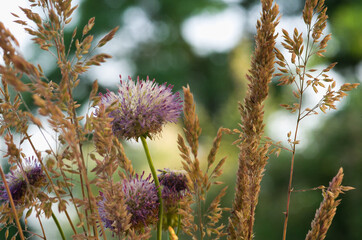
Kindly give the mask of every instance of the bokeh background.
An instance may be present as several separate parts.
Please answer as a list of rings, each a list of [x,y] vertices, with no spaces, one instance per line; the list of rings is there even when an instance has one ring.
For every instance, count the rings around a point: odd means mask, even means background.
[[[75,93],[76,100],[84,105],[78,114],[88,114],[88,98],[92,82],[98,79],[101,93],[107,89],[116,90],[119,79],[118,75],[144,78],[148,76],[161,83],[166,82],[174,85],[174,91],[182,91],[182,86],[189,84],[197,103],[197,110],[203,131],[201,137],[200,151],[201,159],[206,157],[218,127],[238,128],[240,121],[237,102],[242,100],[246,90],[246,77],[254,45],[255,25],[261,9],[259,1],[253,0],[171,1],[167,0],[141,0],[137,1],[115,0],[79,0],[73,2],[80,5],[66,31],[68,41],[76,25],[81,30],[90,17],[95,17],[95,25],[91,32],[98,40],[115,26],[121,26],[114,39],[100,50],[114,57],[100,67],[95,67],[81,77],[81,82]],[[302,120],[300,136],[301,143],[298,147],[295,165],[294,186],[296,190],[307,189],[328,184],[340,167],[344,168],[345,176],[343,184],[357,188],[341,196],[342,202],[327,236],[329,240],[348,239],[361,239],[362,233],[362,107],[362,92],[360,86],[338,105],[338,110]],[[325,58],[314,58],[310,66],[323,67],[332,62],[339,62],[331,74],[339,84],[362,82],[362,0],[327,0],[329,18],[327,32],[333,33]],[[291,155],[283,151],[278,158],[271,156],[264,177],[256,215],[255,230],[255,239],[281,239],[286,201]],[[277,79],[273,79],[270,89],[270,96],[265,105],[266,135],[286,145],[286,133],[294,129],[296,116],[288,113],[278,105],[292,102],[291,88],[277,86]],[[50,56],[33,45],[24,31],[13,23],[11,12],[21,15],[17,5],[29,6],[25,0],[8,1],[2,0],[0,4],[0,19],[14,32],[21,44],[21,50],[28,60],[41,64],[49,79],[56,81],[59,77],[54,61]],[[320,191],[293,192],[288,230],[288,239],[304,239],[322,197]],[[182,168],[176,142],[177,134],[182,132],[182,122],[177,125],[168,125],[160,138],[149,144],[157,168]],[[224,136],[218,158],[228,155],[222,179],[230,188],[223,200],[223,207],[230,207],[233,199],[238,149],[231,144],[237,136]],[[302,32],[306,30],[301,17],[304,0],[278,0],[282,17],[278,31],[284,28],[291,32],[295,26]],[[147,171],[145,157],[139,142],[125,142],[126,153],[133,162],[138,172]],[[306,98],[306,106],[314,106],[320,97],[310,94]],[[215,187],[208,196],[212,199],[223,187]],[[42,137],[38,137],[39,147],[47,147],[42,142]],[[24,96],[31,105],[31,96]],[[223,219],[227,225],[228,212]],[[7,159],[0,159],[5,167]],[[1,151],[5,147],[1,139]],[[31,129],[35,138],[38,133]],[[58,239],[56,234],[49,239]],[[36,223],[31,226],[35,229]]]

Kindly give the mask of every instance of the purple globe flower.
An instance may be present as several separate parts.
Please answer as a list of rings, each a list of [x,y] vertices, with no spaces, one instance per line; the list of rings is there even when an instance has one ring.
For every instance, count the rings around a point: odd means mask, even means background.
[[[36,158],[32,157],[30,158],[26,158],[22,165],[22,169],[18,167],[14,171],[10,171],[6,176],[6,178],[13,200],[15,204],[20,204],[24,203],[26,197],[29,197],[30,200],[34,197],[29,193],[34,193],[31,191],[29,191],[29,186],[37,188],[44,186],[46,183],[46,177],[43,171],[39,162]],[[0,186],[0,200],[5,201],[9,201],[8,195],[3,183]]]
[[[183,171],[176,171],[168,169],[163,169],[165,170],[158,170],[162,173],[158,175],[159,183],[163,186],[162,193],[162,198],[166,200],[172,200],[176,198],[175,200],[179,199],[184,195],[188,188],[187,185],[187,180],[186,173]]]
[[[116,227],[112,226],[115,220],[111,220],[111,216],[113,215],[108,215],[107,207],[106,205],[107,201],[110,201],[110,199],[107,199],[103,192],[99,192],[99,193],[102,198],[102,200],[97,203],[98,207],[99,214],[101,219],[103,223],[105,228],[109,228],[113,230]]]
[[[120,84],[118,94],[108,91],[102,97],[101,104],[106,108],[113,104],[115,108],[109,115],[113,118],[112,125],[112,130],[115,135],[120,138],[130,139],[133,138],[137,140],[140,136],[147,136],[152,138],[152,136],[161,132],[163,125],[169,122],[177,122],[182,110],[182,101],[178,92],[174,94],[171,92],[173,85],[158,85],[155,80],[151,81],[147,77],[146,81],[137,79],[136,83],[129,77],[128,81],[124,81],[120,80]]]
[[[101,200],[97,203],[98,207],[98,211],[104,227],[111,229],[113,233],[120,237],[126,234],[128,229],[129,229],[130,215],[127,211],[125,205],[124,197],[121,191],[111,191],[105,192],[107,193],[100,192]],[[117,188],[121,186],[115,184]]]
[[[124,201],[127,211],[131,216],[129,222],[133,230],[137,232],[143,232],[147,228],[156,223],[158,219],[158,210],[159,204],[156,187],[152,182],[150,182],[151,174],[145,179],[143,179],[143,173],[140,177],[136,174],[134,178],[130,180],[124,180],[120,189],[121,193],[122,201]],[[114,208],[107,207],[113,204],[109,202],[110,198],[107,199],[101,192],[102,200],[98,203],[99,209],[99,213],[105,227],[110,229],[118,234],[125,231],[122,229],[125,225],[123,219],[117,218],[120,214],[116,211],[120,208],[116,204]]]
[[[158,170],[162,173],[157,176],[162,187],[162,197],[164,205],[164,219],[163,228],[166,229],[170,226],[174,227],[177,226],[179,217],[178,214],[179,203],[181,199],[185,196],[188,190],[186,173],[183,171],[174,171],[167,169],[162,170]]]

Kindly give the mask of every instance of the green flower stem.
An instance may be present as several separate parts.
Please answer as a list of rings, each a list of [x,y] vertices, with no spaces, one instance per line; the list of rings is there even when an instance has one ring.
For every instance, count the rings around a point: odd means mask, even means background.
[[[179,233],[181,226],[181,216],[182,215],[178,214],[178,218],[177,227],[176,234],[178,237]],[[178,208],[180,208],[180,204],[178,204]]]
[[[53,212],[52,213],[52,217],[56,225],[61,236],[63,240],[66,240],[64,233],[61,227],[57,218]]]
[[[160,205],[159,206],[159,210],[157,228],[157,240],[161,240],[162,238],[162,229],[163,211],[163,207],[162,194],[160,185],[155,168],[154,169],[153,163],[151,158],[146,140],[144,136],[140,136],[145,151],[148,162],[154,181],[155,185],[157,189],[157,193],[159,200]]]

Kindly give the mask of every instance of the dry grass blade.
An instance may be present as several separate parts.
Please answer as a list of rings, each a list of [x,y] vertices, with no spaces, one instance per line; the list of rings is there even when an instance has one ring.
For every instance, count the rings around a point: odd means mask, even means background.
[[[26,239],[24,237],[24,235],[20,223],[17,210],[16,209],[9,187],[7,183],[5,175],[1,166],[0,167],[0,172],[1,178],[5,186],[5,188],[9,197],[9,200],[13,213],[12,213],[14,217],[20,238],[22,240]]]

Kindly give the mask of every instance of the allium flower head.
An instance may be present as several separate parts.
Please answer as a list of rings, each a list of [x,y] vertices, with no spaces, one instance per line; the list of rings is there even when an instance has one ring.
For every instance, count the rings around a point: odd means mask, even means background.
[[[109,192],[104,193],[100,191],[101,200],[97,203],[98,207],[99,214],[105,228],[111,229],[113,233],[119,236],[126,234],[130,226],[130,214],[127,212],[123,193],[121,191],[117,191]],[[115,186],[118,187],[120,186]]]
[[[108,91],[102,97],[101,104],[107,108],[113,103],[115,108],[110,114],[113,119],[112,126],[112,130],[115,135],[120,138],[130,139],[133,138],[137,140],[140,136],[146,136],[151,137],[156,134],[161,132],[163,125],[169,122],[177,122],[182,110],[182,100],[181,100],[178,92],[174,94],[171,92],[173,85],[159,85],[154,81],[156,80],[150,81],[148,76],[146,80],[140,80],[138,76],[136,83],[129,77],[128,81],[120,80],[120,84],[118,94]]]
[[[36,158],[32,157],[30,158],[26,158],[22,165],[22,169],[18,167],[14,171],[10,171],[6,176],[7,181],[13,200],[15,204],[22,204],[27,196],[31,198],[30,191],[28,191],[28,185],[37,188],[44,186],[46,183],[46,177],[43,171],[39,162]],[[4,201],[8,201],[8,195],[3,183],[0,186],[0,200]]]
[[[174,171],[169,169],[165,169],[163,170],[158,170],[162,173],[158,176],[160,184],[164,187],[163,188],[162,197],[166,199],[170,197],[172,196],[167,196],[173,194],[182,197],[182,196],[188,188],[187,186],[187,182],[186,173],[183,171]]]
[[[163,185],[162,192],[162,197],[164,205],[164,220],[163,228],[166,229],[170,226],[173,227],[177,226],[179,217],[178,214],[179,203],[181,199],[185,196],[188,190],[186,173],[183,171],[174,171],[167,169],[162,170],[158,170],[162,173],[157,176],[162,187]]]
[[[151,175],[150,175],[145,179],[143,179],[143,173],[140,177],[136,174],[134,178],[130,180],[124,180],[120,189],[127,212],[131,215],[130,220],[131,228],[137,232],[140,232],[152,225],[156,223],[158,219],[158,211],[159,203],[158,199],[157,192],[155,185],[150,181]],[[112,231],[116,229],[120,230],[121,221],[117,221],[117,217],[113,217],[118,214],[117,213],[119,206],[115,206],[114,209],[107,208],[107,205],[111,205],[107,201],[108,199],[104,197],[103,193],[100,194],[104,198],[98,203],[100,216],[106,228],[110,228]]]

